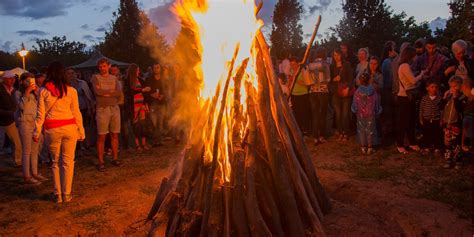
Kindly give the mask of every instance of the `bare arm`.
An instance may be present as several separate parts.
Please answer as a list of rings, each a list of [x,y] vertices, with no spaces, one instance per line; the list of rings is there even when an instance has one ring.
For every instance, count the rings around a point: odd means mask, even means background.
[[[35,128],[33,134],[33,138],[36,142],[39,139],[43,126],[45,118],[45,102],[46,92],[47,94],[46,89],[41,89],[39,92],[37,108],[37,113],[35,121]]]

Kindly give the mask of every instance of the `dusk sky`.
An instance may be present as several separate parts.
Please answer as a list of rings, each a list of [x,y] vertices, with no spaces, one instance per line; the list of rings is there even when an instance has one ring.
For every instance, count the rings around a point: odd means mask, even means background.
[[[90,46],[102,41],[105,32],[110,26],[112,18],[112,12],[118,9],[118,0],[40,0],[0,0],[0,50],[12,52],[18,50],[23,41],[27,48],[31,48],[35,38],[50,38],[65,35],[69,39],[83,42]],[[449,16],[449,10],[447,6],[447,0],[387,0],[386,2],[397,12],[405,11],[410,16],[414,16],[417,22],[430,22],[440,17],[446,20]],[[317,14],[322,14],[321,33],[327,32],[328,28],[336,24],[340,19],[342,15],[340,0],[302,0],[305,11],[302,21],[305,34],[311,34]],[[170,1],[164,0],[138,0],[140,7],[147,12],[153,12],[152,20],[157,23],[162,32],[167,35],[169,41],[172,41],[173,36],[176,32],[176,24],[169,18],[170,14],[166,11],[167,5]],[[276,0],[264,0],[264,9],[260,12],[267,26],[271,25],[271,17]],[[239,0],[213,0],[217,1],[241,1]],[[231,10],[230,6],[229,9],[221,9],[224,11]]]

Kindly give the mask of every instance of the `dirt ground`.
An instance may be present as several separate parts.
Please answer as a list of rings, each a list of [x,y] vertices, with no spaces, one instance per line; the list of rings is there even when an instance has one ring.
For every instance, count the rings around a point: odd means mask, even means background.
[[[472,164],[460,171],[441,169],[441,158],[426,157],[415,154],[404,156],[397,154],[392,147],[382,148],[370,157],[359,155],[359,150],[354,141],[343,144],[330,140],[330,142],[316,147],[308,142],[314,156],[313,160],[321,181],[332,201],[333,211],[325,217],[323,222],[327,236],[473,236],[474,231],[472,198],[474,169]],[[10,167],[6,156],[0,157],[0,236],[144,236],[147,232],[149,225],[142,226],[140,221],[146,217],[162,178],[168,175],[182,151],[182,146],[170,143],[163,147],[155,148],[150,152],[138,154],[134,151],[120,152],[124,162],[124,167],[117,168],[108,166],[107,171],[103,173],[96,172],[94,155],[77,158],[73,189],[74,198],[72,203],[59,205],[51,203],[52,180],[35,187],[26,187],[21,184],[21,169]],[[51,179],[51,175],[47,166],[43,165],[39,168],[44,175]]]

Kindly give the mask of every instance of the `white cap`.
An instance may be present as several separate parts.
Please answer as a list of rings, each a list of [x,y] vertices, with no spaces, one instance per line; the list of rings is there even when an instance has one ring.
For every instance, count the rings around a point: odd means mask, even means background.
[[[15,78],[16,76],[16,74],[11,71],[5,71],[2,76],[2,78]]]

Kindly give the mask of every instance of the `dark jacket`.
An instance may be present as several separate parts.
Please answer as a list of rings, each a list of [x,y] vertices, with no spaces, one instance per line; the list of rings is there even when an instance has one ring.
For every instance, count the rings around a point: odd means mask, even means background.
[[[331,80],[330,91],[335,92],[336,92],[338,87],[340,83],[344,83],[345,84],[350,88],[352,88],[353,84],[353,69],[350,63],[345,61],[342,66],[342,68],[338,69],[335,65],[335,63],[331,64],[330,66]],[[340,81],[334,81],[334,78],[339,75],[340,77]]]
[[[456,73],[454,72],[450,73],[449,75],[445,75],[444,72],[446,69],[452,66],[455,66],[456,68],[459,66],[459,62],[454,58],[450,58],[452,59],[447,60],[442,71],[443,75],[445,76],[443,81],[441,82],[442,86],[444,86],[447,88],[449,88],[448,82],[451,77]],[[470,59],[472,58],[465,57],[464,60],[465,68],[466,66],[468,76],[471,78],[471,81],[474,77],[474,64],[473,66],[474,60]]]
[[[14,97],[15,91],[14,89],[10,96],[3,84],[0,84],[0,126],[7,126],[11,124],[15,121],[15,117],[14,115],[16,111],[17,107],[17,105]]]
[[[163,77],[159,80],[155,80],[151,75],[145,82],[144,87],[150,87],[152,91],[145,93],[144,92],[145,100],[146,100],[148,104],[157,104],[161,105],[165,104],[166,100],[165,99],[161,100],[152,97],[151,94],[157,92],[158,90],[161,95],[166,95],[165,89],[163,83],[164,85]]]

